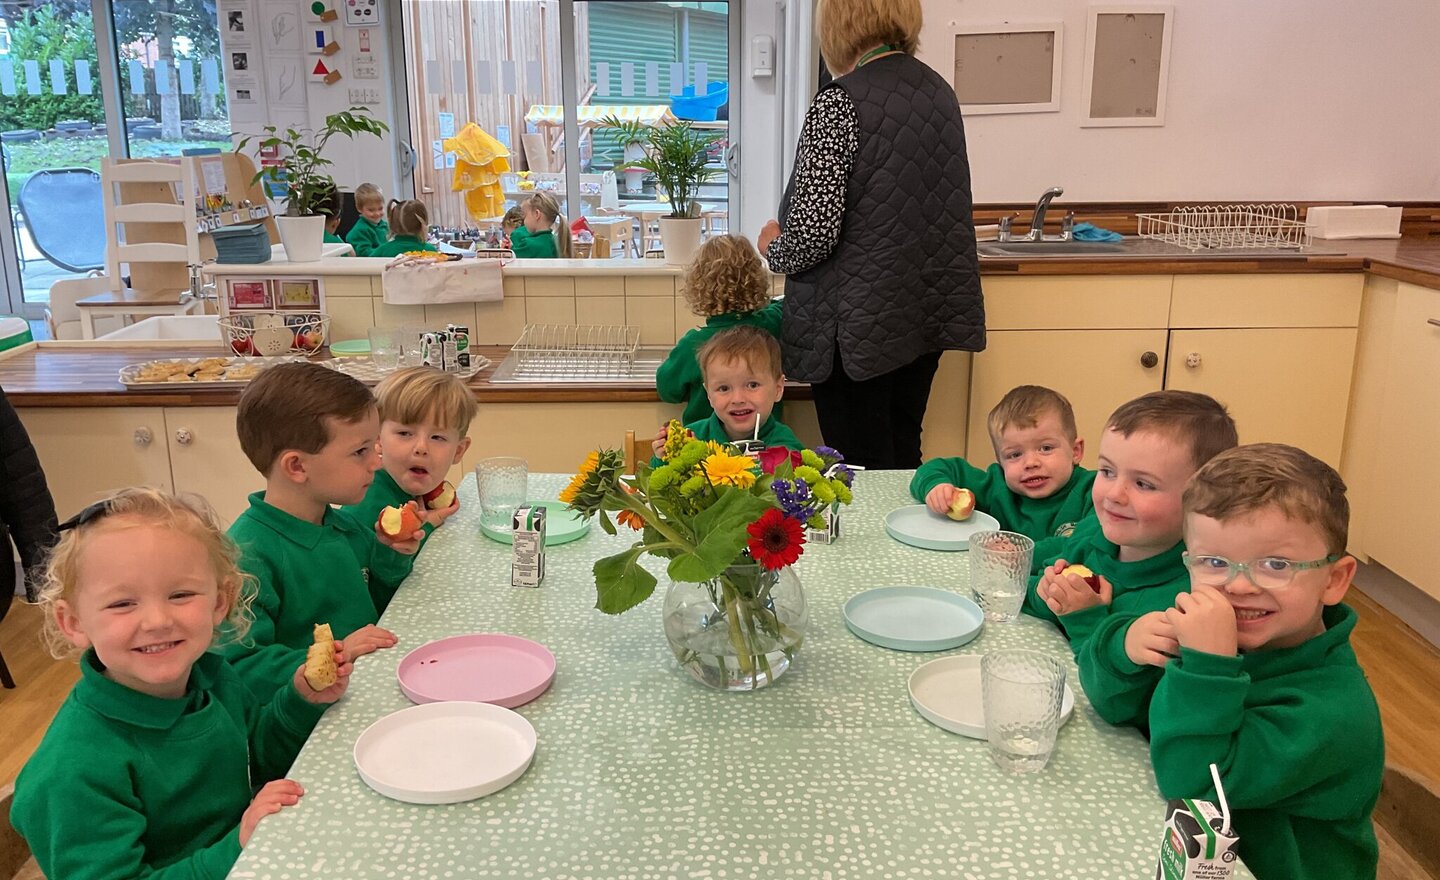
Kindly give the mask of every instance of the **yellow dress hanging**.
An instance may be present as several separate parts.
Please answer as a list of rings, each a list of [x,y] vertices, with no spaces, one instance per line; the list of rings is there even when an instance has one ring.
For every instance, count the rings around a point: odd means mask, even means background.
[[[464,192],[467,210],[475,220],[482,221],[494,218],[504,213],[504,196],[500,182],[500,175],[510,170],[509,149],[474,123],[467,123],[455,136],[444,140],[443,150],[457,154],[452,181],[452,191]]]

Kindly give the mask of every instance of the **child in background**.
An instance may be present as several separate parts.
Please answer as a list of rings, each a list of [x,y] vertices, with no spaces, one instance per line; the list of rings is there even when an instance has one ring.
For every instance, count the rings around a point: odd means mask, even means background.
[[[1235,424],[1222,405],[1205,394],[1169,390],[1150,393],[1124,404],[1112,414],[1100,439],[1099,461],[1092,491],[1095,516],[1081,519],[1070,538],[1051,538],[1035,546],[1036,572],[1024,601],[1025,612],[1056,622],[1070,640],[1078,662],[1124,643],[1124,626],[1148,612],[1167,608],[1189,583],[1183,561],[1181,497],[1187,481],[1205,462],[1238,443]],[[1070,564],[1082,564],[1098,576],[1098,591],[1076,574],[1061,573]]]
[[[774,335],[757,327],[742,325],[719,331],[696,353],[713,413],[709,417],[685,425],[698,439],[726,444],[757,437],[764,445],[800,450],[806,448],[790,429],[773,416],[774,405],[783,395],[784,381],[779,343]],[[655,455],[651,465],[660,464],[659,455],[664,446],[667,430],[663,425],[652,444]]]
[[[510,247],[512,235],[515,230],[524,224],[524,212],[522,206],[516,205],[508,209],[502,218],[501,227],[503,238],[502,244],[506,247]]]
[[[1207,766],[1218,764],[1244,862],[1259,880],[1375,877],[1378,854],[1371,818],[1384,770],[1383,732],[1377,704],[1349,641],[1358,615],[1342,602],[1357,568],[1355,559],[1346,555],[1349,510],[1344,482],[1331,467],[1296,448],[1279,444],[1254,444],[1220,454],[1197,473],[1184,493],[1186,556],[1192,586],[1168,610],[1144,616],[1130,627],[1125,651],[1115,653],[1103,682],[1115,694],[1154,695],[1149,707],[1152,761],[1161,792],[1168,798],[1216,798]]]
[[[357,256],[374,256],[373,251],[387,242],[390,236],[390,228],[385,219],[386,209],[385,200],[382,192],[378,186],[365,182],[357,188],[355,194],[356,211],[360,214],[355,224],[346,236],[346,242],[352,245]]]
[[[973,491],[977,508],[997,518],[1001,529],[1022,533],[1035,540],[1070,534],[1079,520],[1094,512],[1091,494],[1095,473],[1080,466],[1085,442],[1079,438],[1072,406],[1063,395],[1042,386],[1026,385],[1011,389],[988,414],[987,427],[997,461],[983,472],[960,457],[933,459],[918,468],[910,485],[910,493],[937,514],[945,514],[955,500],[959,487]]]
[[[320,692],[309,687],[298,661],[277,688],[253,692],[211,647],[224,620],[235,637],[245,633],[249,600],[233,543],[224,536],[211,509],[199,497],[176,497],[148,488],[125,489],[85,510],[70,522],[51,559],[42,598],[46,636],[57,656],[80,651],[81,676],[17,780],[11,820],[28,842],[44,875],[53,878],[225,878],[259,821],[298,800],[304,792],[296,782],[282,779],[324,708],[344,694],[351,668],[343,646],[335,645],[338,681]]]
[[[332,504],[360,504],[380,464],[378,453],[379,421],[373,396],[359,380],[312,363],[286,363],[266,369],[248,385],[238,404],[237,431],[243,452],[266,478],[266,490],[250,495],[250,506],[228,530],[241,549],[240,568],[258,582],[253,625],[246,642],[228,645],[223,651],[250,686],[259,693],[283,683],[313,640],[313,624],[327,621],[351,660],[396,643],[395,635],[374,625],[379,617],[370,591],[393,593],[397,583],[384,546],[401,553],[415,553],[422,531],[394,540],[380,534],[375,523],[359,522]]]
[[[706,419],[714,412],[707,395],[696,351],[719,331],[735,326],[748,325],[758,327],[778,338],[780,334],[782,302],[770,300],[773,291],[771,274],[748,239],[738,235],[718,235],[709,239],[701,246],[686,276],[684,296],[694,314],[706,317],[706,326],[689,330],[676,344],[657,371],[656,384],[660,399],[666,402],[686,404],[680,421],[685,424]]]
[[[393,235],[391,239],[373,249],[369,256],[382,257],[393,257],[404,253],[418,251],[437,252],[437,248],[428,242],[429,222],[428,211],[423,203],[417,200],[410,200],[403,202],[392,200],[389,209],[389,228]]]
[[[571,239],[569,225],[559,208],[556,198],[550,192],[536,192],[521,205],[523,223],[511,232],[511,248],[518,258],[569,258],[571,254]]]
[[[421,547],[430,533],[458,510],[458,500],[444,509],[427,510],[422,497],[442,484],[449,469],[459,462],[471,444],[466,432],[477,411],[475,397],[460,378],[431,367],[422,366],[402,369],[385,378],[376,388],[380,420],[380,448],[382,465],[361,503],[345,508],[359,523],[375,523],[382,509],[416,500],[423,521]],[[420,548],[412,555],[386,550],[379,553],[399,570],[371,583],[371,593],[378,611],[382,613],[395,592],[387,587],[407,577]]]
[[[343,204],[342,197],[338,190],[332,190],[330,194],[319,207],[320,213],[325,216],[325,232],[323,238],[324,243],[333,243],[342,244],[346,242],[336,233],[340,223]]]

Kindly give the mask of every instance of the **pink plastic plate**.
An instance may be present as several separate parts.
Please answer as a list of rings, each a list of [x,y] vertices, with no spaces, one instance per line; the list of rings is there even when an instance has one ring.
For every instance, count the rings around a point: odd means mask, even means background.
[[[491,633],[456,636],[431,642],[413,650],[402,659],[397,670],[398,683],[406,696],[417,704],[442,701],[465,701],[491,703],[508,708],[524,705],[544,693],[553,681],[556,669],[555,656],[542,644],[517,636]]]

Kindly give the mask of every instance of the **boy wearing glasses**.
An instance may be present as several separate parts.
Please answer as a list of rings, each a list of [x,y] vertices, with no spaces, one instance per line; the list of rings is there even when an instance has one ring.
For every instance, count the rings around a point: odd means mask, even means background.
[[[1349,515],[1344,482],[1331,467],[1296,448],[1278,444],[1253,444],[1219,455],[1195,475],[1184,494],[1186,554],[1192,589],[1166,611],[1145,615],[1128,628],[1124,651],[1097,659],[1085,684],[1087,693],[1106,691],[1109,705],[1148,706],[1152,760],[1161,792],[1168,798],[1215,798],[1207,765],[1217,763],[1240,838],[1239,853],[1257,878],[1374,877],[1378,854],[1370,819],[1385,764],[1378,706],[1348,640],[1358,616],[1342,602],[1356,569],[1355,559],[1345,555]]]

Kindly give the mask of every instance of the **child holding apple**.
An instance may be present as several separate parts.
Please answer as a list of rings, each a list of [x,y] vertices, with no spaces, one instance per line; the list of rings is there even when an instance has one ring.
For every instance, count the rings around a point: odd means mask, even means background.
[[[444,478],[449,469],[459,462],[471,444],[467,433],[478,407],[474,396],[461,379],[430,366],[404,368],[385,378],[376,388],[380,421],[381,465],[362,502],[344,508],[360,523],[376,522],[383,510],[411,506],[422,526],[422,536],[414,554],[383,550],[379,553],[386,559],[387,576],[378,583],[372,579],[371,594],[380,613],[388,604],[400,580],[407,576],[430,533],[459,509],[454,487]]]
[[[250,495],[250,506],[228,530],[241,551],[240,569],[257,582],[253,624],[248,639],[227,645],[223,650],[242,677],[257,693],[277,688],[304,659],[316,622],[328,622],[351,660],[396,643],[395,635],[376,626],[378,615],[371,591],[394,591],[394,570],[387,553],[415,553],[422,535],[418,527],[410,534],[393,537],[331,505],[361,503],[379,466],[378,439],[380,428],[374,397],[361,382],[342,373],[311,363],[286,363],[267,368],[244,391],[237,411],[237,431],[243,452],[266,478],[266,489]]]
[[[983,471],[959,457],[933,459],[917,469],[910,486],[912,496],[925,502],[932,512],[963,519],[976,507],[995,517],[1003,529],[1024,534],[1037,541],[1048,537],[1068,535],[1082,518],[1094,514],[1090,496],[1095,473],[1079,465],[1084,453],[1084,440],[1079,438],[1072,406],[1062,394],[1041,386],[1024,385],[1007,392],[988,415],[987,426],[997,462]]]

